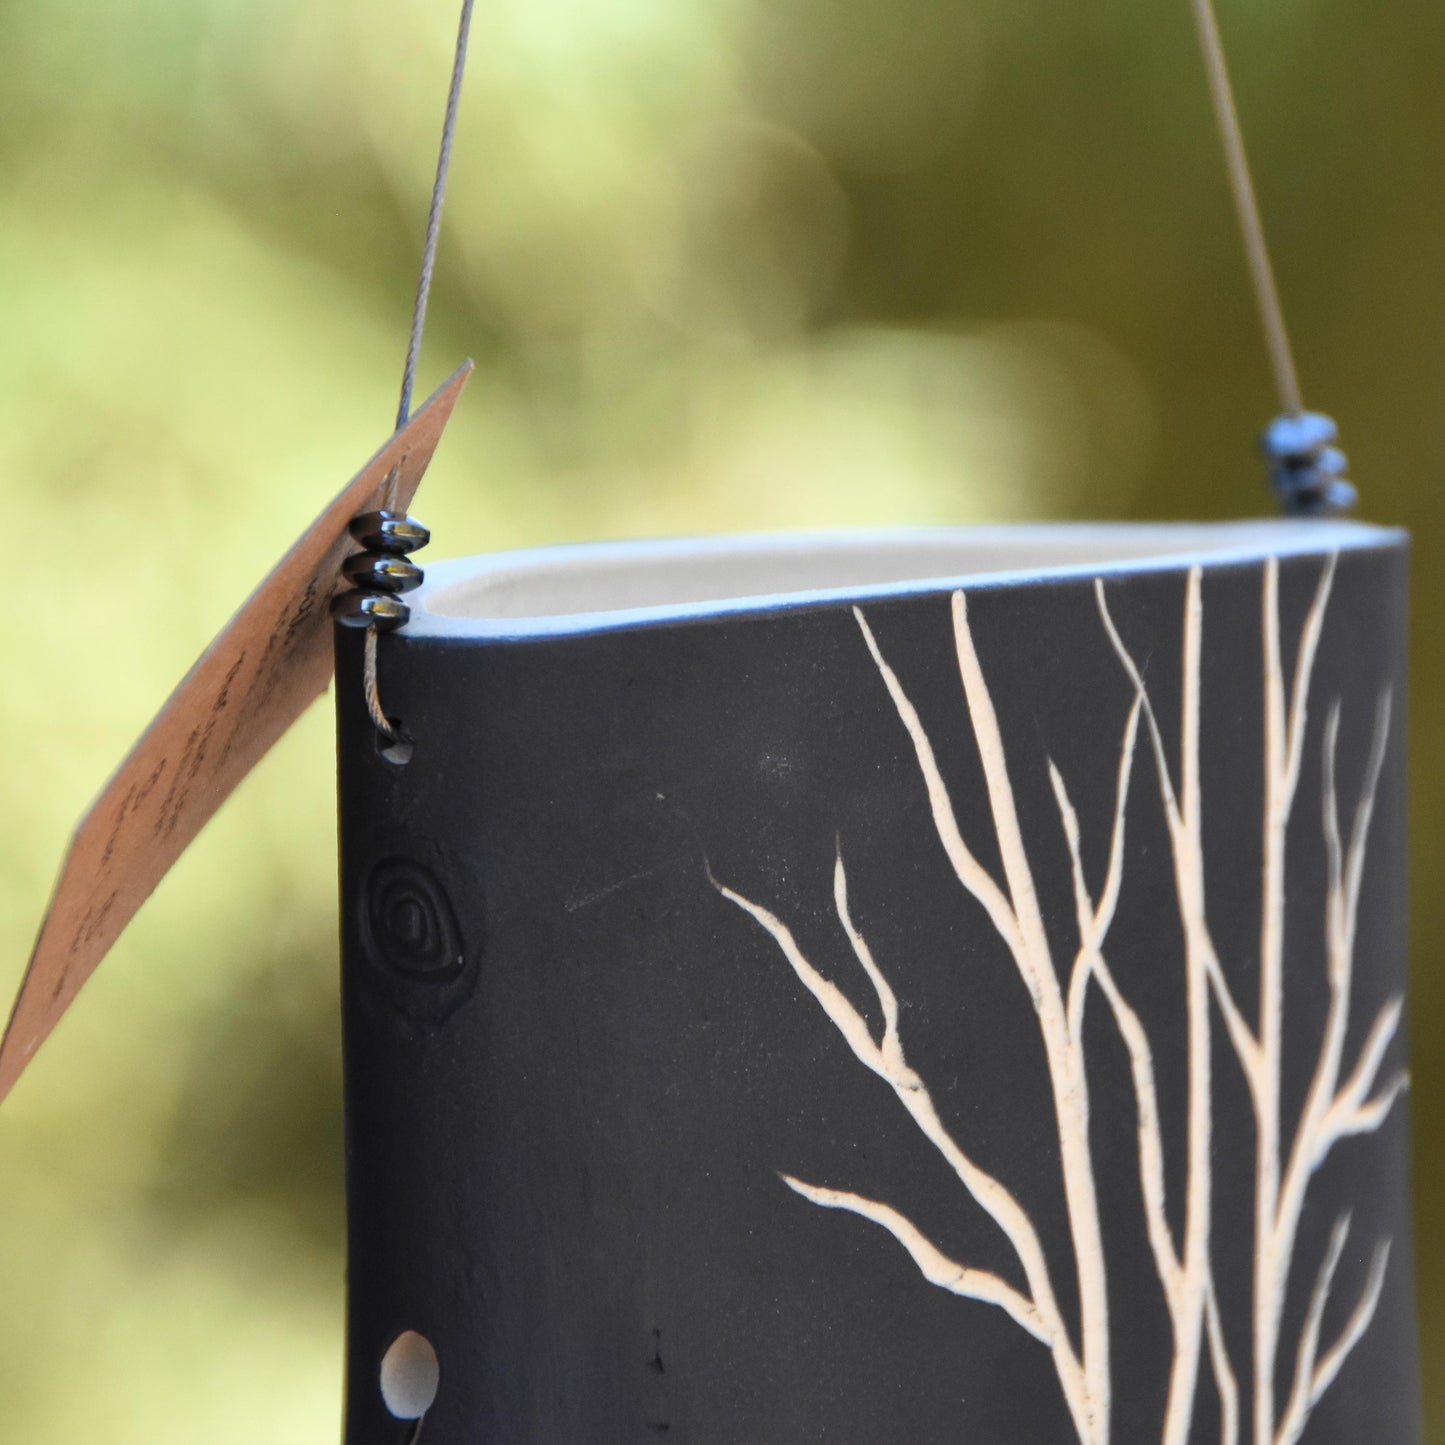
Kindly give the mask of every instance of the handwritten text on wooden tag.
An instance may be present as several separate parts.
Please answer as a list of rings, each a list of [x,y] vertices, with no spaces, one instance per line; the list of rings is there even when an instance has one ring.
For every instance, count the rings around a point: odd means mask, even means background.
[[[343,587],[340,565],[357,547],[347,530],[353,516],[380,507],[388,476],[398,468],[395,506],[406,509],[425,472],[471,369],[469,362],[449,379],[325,509],[225,627],[176,689],[77,827],[0,1047],[0,1094],[3,1098],[132,917],[219,806],[325,687],[333,667],[330,598]]]

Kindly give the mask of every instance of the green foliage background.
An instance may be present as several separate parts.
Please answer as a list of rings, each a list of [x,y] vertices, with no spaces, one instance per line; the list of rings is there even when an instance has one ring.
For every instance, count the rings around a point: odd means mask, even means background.
[[[421,390],[472,354],[479,369],[421,499],[443,555],[583,538],[789,526],[1073,517],[1231,517],[1270,509],[1252,440],[1273,407],[1184,0],[481,0]],[[0,491],[9,533],[0,723],[0,986],[17,982],[68,827],[171,685],[278,552],[389,431],[455,19],[453,0],[0,0]],[[319,706],[257,771],[144,911],[0,1116],[0,1434],[30,1442],[302,1442],[337,1438],[343,1277],[332,773],[329,711]],[[1445,1064],[1445,683],[1445,243],[1445,10],[1422,0],[1221,0],[1221,13],[1309,397],[1341,420],[1369,518],[1408,524],[1417,537],[1413,690],[1414,1080],[1420,1273],[1430,1439],[1445,1442]]]

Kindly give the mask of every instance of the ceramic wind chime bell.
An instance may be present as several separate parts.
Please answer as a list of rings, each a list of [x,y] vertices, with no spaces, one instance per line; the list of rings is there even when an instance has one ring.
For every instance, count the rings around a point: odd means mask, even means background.
[[[1403,1055],[1405,535],[1339,518],[1353,498],[1331,422],[1304,411],[1284,369],[1285,414],[1265,436],[1272,477],[1291,516],[1266,522],[892,531],[568,547],[443,562],[422,579],[407,556],[426,536],[404,513],[465,375],[404,424],[203,659],[82,828],[0,1057],[5,1087],[205,816],[325,681],[334,613],[337,684],[349,1256],[346,1435],[349,1442],[1064,1442],[1418,1441]],[[1267,318],[1277,314],[1207,6],[1197,5]]]

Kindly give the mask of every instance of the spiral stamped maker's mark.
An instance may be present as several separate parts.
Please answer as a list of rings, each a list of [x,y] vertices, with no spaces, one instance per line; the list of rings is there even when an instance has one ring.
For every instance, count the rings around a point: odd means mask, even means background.
[[[363,887],[361,917],[366,948],[375,962],[410,979],[439,984],[450,983],[461,974],[466,959],[457,916],[440,881],[425,866],[410,859],[388,858],[374,864]]]

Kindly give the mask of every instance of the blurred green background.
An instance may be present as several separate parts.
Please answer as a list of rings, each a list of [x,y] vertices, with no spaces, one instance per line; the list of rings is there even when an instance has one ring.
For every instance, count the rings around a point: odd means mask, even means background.
[[[1228,517],[1270,510],[1252,438],[1274,408],[1184,0],[480,0],[421,392],[470,354],[479,366],[420,502],[443,555],[570,539],[788,526],[1076,517]],[[69,827],[159,701],[262,571],[390,429],[456,16],[454,0],[0,0],[0,496],[13,526],[0,710],[0,988],[17,982]],[[312,1442],[338,1437],[343,1273],[330,713],[319,705],[256,773],[162,887],[0,1116],[0,1436],[30,1442]],[[1413,687],[1414,1074],[1419,1254],[1430,1439],[1445,1442],[1445,1049],[1445,681],[1445,8],[1364,0],[1219,1],[1309,400],[1340,419],[1369,518],[1407,524],[1417,537]]]

